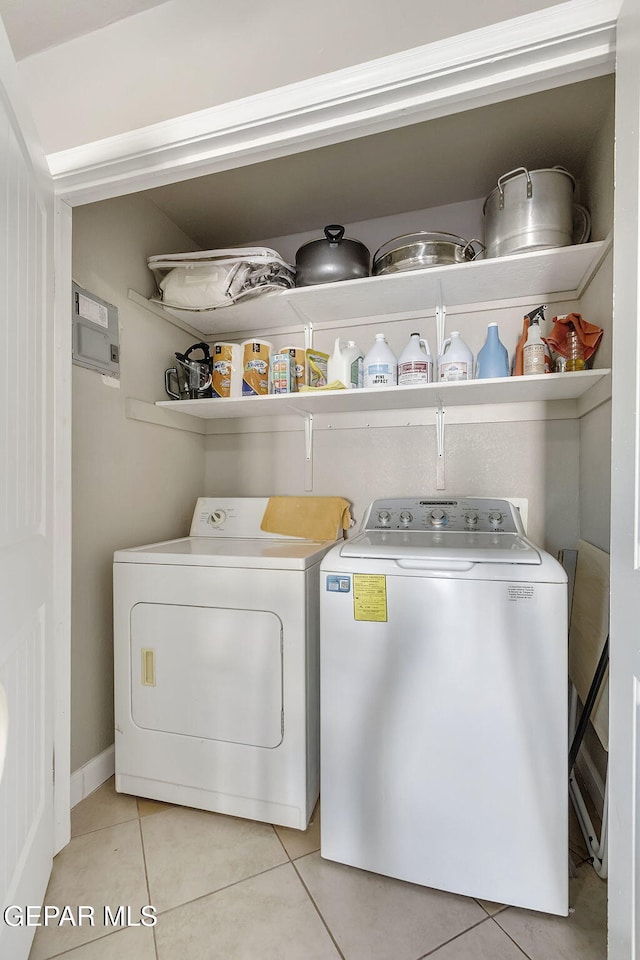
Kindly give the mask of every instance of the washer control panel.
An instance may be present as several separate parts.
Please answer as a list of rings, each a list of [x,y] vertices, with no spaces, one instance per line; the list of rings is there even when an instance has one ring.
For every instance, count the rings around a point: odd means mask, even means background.
[[[366,531],[417,531],[475,532],[520,534],[524,532],[517,509],[507,500],[465,497],[461,498],[402,498],[374,501],[368,509],[362,529]]]

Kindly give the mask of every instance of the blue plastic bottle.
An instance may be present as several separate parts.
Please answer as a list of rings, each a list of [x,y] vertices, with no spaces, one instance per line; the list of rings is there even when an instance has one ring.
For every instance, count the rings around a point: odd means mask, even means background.
[[[507,351],[499,338],[497,322],[489,323],[485,344],[479,352],[477,358],[476,379],[498,378],[509,376],[509,360]]]

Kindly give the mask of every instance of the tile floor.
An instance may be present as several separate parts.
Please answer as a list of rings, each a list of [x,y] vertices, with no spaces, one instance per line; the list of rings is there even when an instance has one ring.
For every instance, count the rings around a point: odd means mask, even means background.
[[[568,918],[559,918],[431,890],[325,861],[320,857],[319,811],[306,833],[116,794],[112,779],[72,810],[72,841],[55,859],[46,904],[94,906],[94,925],[38,927],[29,960],[207,960],[419,960],[606,960],[606,887],[587,862],[578,827],[573,823],[571,849],[576,875],[570,882],[572,912]],[[140,919],[140,907],[152,903],[159,915],[155,927],[104,925],[104,907],[129,906],[132,925]]]

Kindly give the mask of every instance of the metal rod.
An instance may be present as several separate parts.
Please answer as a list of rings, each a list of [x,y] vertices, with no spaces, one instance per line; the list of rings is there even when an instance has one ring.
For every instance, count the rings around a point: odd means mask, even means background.
[[[569,754],[569,773],[571,773],[596,700],[608,666],[609,654],[609,639],[607,635],[600,657],[576,730]]]

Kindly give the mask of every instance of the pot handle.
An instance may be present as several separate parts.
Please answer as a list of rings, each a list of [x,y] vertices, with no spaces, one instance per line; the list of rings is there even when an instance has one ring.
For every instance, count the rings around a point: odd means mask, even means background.
[[[466,254],[468,250],[471,250],[473,254],[472,260],[477,259],[480,254],[486,252],[486,246],[480,241],[474,238],[468,241],[465,245],[462,251],[461,255],[464,260]],[[479,245],[480,249],[476,251],[472,246],[474,243]]]
[[[573,207],[574,234],[572,240],[573,244],[581,244],[587,242],[589,238],[591,230],[591,218],[588,210],[583,206],[579,204],[574,204]]]
[[[172,391],[170,387],[170,381],[173,374],[177,383],[178,379],[178,373],[176,368],[172,367],[165,370],[165,390],[169,397],[176,400],[180,400],[181,399],[180,395]]]
[[[527,180],[527,198],[532,198],[532,183],[530,174],[527,168],[523,167],[518,167],[498,178],[497,183],[500,196],[499,206],[500,210],[504,208],[504,182],[512,177],[521,173],[525,173]]]
[[[185,352],[184,356],[184,360],[188,360],[191,354],[198,349],[202,350],[203,356],[203,360],[206,361],[210,360],[210,349],[208,344],[204,342],[198,342],[189,347],[189,349]]]
[[[342,241],[345,231],[345,227],[341,225],[334,224],[325,226],[324,230],[325,238],[329,243],[337,245]]]

